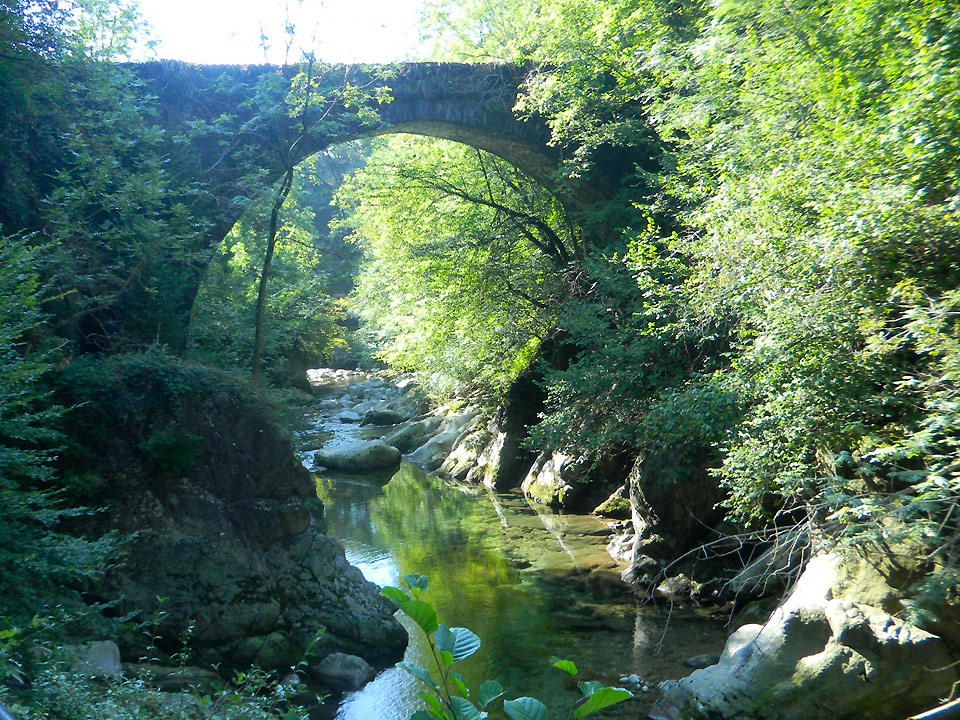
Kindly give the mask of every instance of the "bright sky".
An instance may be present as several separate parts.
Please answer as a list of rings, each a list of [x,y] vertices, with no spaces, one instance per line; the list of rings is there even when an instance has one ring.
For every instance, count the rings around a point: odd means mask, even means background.
[[[305,49],[315,49],[318,59],[327,62],[385,62],[402,59],[418,42],[416,24],[422,0],[266,0],[139,0],[141,15],[152,27],[152,39],[157,42],[156,57],[203,63],[284,63],[286,51],[284,20],[289,15],[295,24],[297,41]],[[297,62],[302,54],[295,43],[289,53],[288,62]],[[261,46],[261,26],[268,39],[269,47],[266,57]]]

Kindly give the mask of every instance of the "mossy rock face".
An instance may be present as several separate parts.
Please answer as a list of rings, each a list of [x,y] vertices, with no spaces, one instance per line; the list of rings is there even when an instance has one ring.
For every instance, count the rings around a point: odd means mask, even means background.
[[[601,517],[616,519],[627,519],[631,518],[632,506],[625,487],[620,487],[613,493],[602,503],[593,510],[593,513]]]

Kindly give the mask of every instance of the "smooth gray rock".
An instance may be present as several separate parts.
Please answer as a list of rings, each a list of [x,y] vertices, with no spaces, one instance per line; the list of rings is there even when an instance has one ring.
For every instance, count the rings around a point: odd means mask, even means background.
[[[665,696],[655,707],[650,718],[673,720],[705,718],[749,718],[759,720],[807,720],[811,718],[897,720],[935,704],[937,698],[946,696],[959,675],[943,640],[891,615],[881,607],[893,595],[880,572],[871,572],[864,562],[825,554],[811,560],[789,596],[763,625],[744,625],[730,636],[719,662],[678,681],[660,683]]]
[[[394,431],[383,438],[384,442],[399,449],[403,453],[409,453],[423,445],[436,432],[444,422],[444,418],[440,416],[430,416]]]
[[[69,659],[70,664],[77,673],[93,678],[112,677],[120,675],[122,671],[119,648],[113,641],[99,641],[80,645],[69,645],[62,648]]]
[[[479,458],[485,447],[489,444],[491,437],[489,430],[485,427],[477,429],[471,428],[461,434],[447,457],[439,468],[440,472],[447,474],[458,480],[465,480],[471,469],[476,466]]]
[[[221,677],[213,670],[191,666],[165,666],[152,663],[123,663],[123,672],[127,677],[141,678],[150,684],[164,691],[171,691],[184,690],[192,688],[211,688],[223,683]]]
[[[429,471],[437,470],[451,452],[454,446],[461,435],[462,430],[478,415],[478,411],[471,411],[464,414],[450,417],[446,419],[438,433],[410,455],[410,460],[421,465]]]
[[[534,462],[521,484],[521,488],[525,495],[536,502],[552,507],[565,507],[574,492],[574,488],[569,478],[572,474],[575,460],[569,456],[558,452],[550,454],[541,453]]]
[[[359,657],[342,653],[333,653],[325,658],[320,662],[310,667],[310,671],[316,680],[325,685],[337,689],[359,689],[375,675],[375,670],[365,661]]]
[[[409,418],[409,413],[405,413],[394,409],[380,407],[367,410],[364,414],[361,420],[361,425],[373,425],[384,426],[395,425],[405,421]]]
[[[319,450],[315,456],[315,464],[332,469],[355,472],[363,472],[391,467],[399,464],[401,455],[397,449],[380,440],[360,440],[342,445],[329,450]]]
[[[688,667],[699,669],[706,668],[719,662],[721,656],[717,654],[705,654],[692,657],[685,660],[683,664]]]

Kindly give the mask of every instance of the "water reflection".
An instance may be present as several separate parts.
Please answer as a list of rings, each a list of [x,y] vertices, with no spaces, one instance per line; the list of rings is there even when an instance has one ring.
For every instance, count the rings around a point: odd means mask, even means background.
[[[441,621],[470,628],[484,641],[480,652],[457,667],[472,688],[489,678],[500,680],[508,690],[508,697],[534,693],[554,709],[571,707],[576,695],[574,686],[548,664],[552,655],[573,659],[593,677],[614,683],[621,674],[635,672],[653,681],[682,673],[668,670],[684,658],[723,644],[715,623],[690,625],[693,642],[673,643],[671,652],[653,646],[661,638],[665,616],[636,606],[603,550],[606,526],[596,518],[552,513],[529,505],[521,495],[491,495],[478,488],[453,487],[406,462],[392,477],[360,476],[326,473],[317,477],[318,493],[325,504],[328,533],[342,540],[349,560],[376,584],[400,585],[402,576],[412,572],[428,574],[431,586],[425,597],[437,608]],[[343,698],[336,717],[346,720],[404,720],[422,706],[414,679],[394,667],[381,673],[371,684]],[[405,662],[430,667],[429,648],[419,632],[412,631]],[[603,717],[636,717],[639,709],[635,702],[609,710]],[[679,619],[674,627],[682,632],[689,619]],[[706,649],[696,642],[699,637],[710,640]]]

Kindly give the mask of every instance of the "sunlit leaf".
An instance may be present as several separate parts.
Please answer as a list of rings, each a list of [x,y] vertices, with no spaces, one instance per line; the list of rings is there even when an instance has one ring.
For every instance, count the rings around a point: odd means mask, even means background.
[[[399,604],[410,601],[410,598],[401,590],[391,586],[386,586],[380,589],[380,594],[399,605]]]
[[[424,601],[415,599],[404,602],[399,605],[400,610],[409,617],[421,627],[425,633],[429,634],[434,632],[438,629],[438,625],[436,612],[432,605]]]
[[[578,720],[600,710],[606,708],[633,697],[631,692],[621,688],[601,687],[591,692],[585,703],[576,709],[573,719]]]
[[[434,637],[438,650],[451,653],[454,662],[458,662],[476,653],[482,644],[479,637],[467,628],[458,627],[448,628],[441,624]]]

